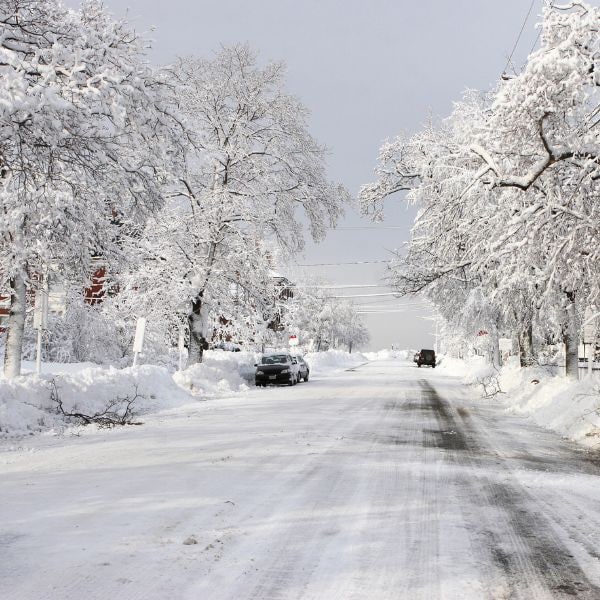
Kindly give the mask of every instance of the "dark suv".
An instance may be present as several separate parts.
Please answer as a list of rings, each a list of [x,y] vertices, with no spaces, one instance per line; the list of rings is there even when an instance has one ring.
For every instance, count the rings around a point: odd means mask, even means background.
[[[436,358],[434,350],[428,349],[421,349],[418,355],[416,362],[418,367],[420,367],[423,365],[428,365],[435,369],[436,363]]]

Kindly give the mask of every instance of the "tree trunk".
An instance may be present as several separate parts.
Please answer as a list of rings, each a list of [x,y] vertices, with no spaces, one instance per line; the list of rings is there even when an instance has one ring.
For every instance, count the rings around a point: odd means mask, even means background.
[[[208,343],[205,337],[205,321],[202,314],[203,304],[202,295],[199,295],[192,303],[192,310],[188,317],[188,323],[190,335],[188,358],[188,365],[191,364],[201,363],[203,359],[203,353],[208,347]]]
[[[575,299],[575,293],[568,294],[569,302],[566,308],[566,322],[563,328],[563,340],[565,347],[565,353],[566,377],[574,379],[578,379],[579,373],[578,357],[579,335],[579,331]]]
[[[7,378],[18,377],[21,373],[21,362],[26,310],[26,287],[25,280],[20,274],[10,280],[10,310],[7,323],[7,332],[5,353],[4,360],[4,373]]]
[[[349,344],[349,353],[352,353],[353,344],[351,341]]]
[[[502,366],[502,358],[500,350],[498,329],[495,323],[492,325],[490,333],[491,355],[491,360],[494,367],[499,368]]]
[[[533,329],[531,323],[521,329],[518,335],[518,341],[520,361],[520,367],[528,367],[532,366],[534,362],[533,351]]]

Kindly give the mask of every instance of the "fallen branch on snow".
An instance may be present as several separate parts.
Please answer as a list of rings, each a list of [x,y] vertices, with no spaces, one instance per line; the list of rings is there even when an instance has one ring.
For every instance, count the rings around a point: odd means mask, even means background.
[[[133,425],[141,425],[143,422],[133,421],[136,416],[134,404],[137,400],[145,397],[138,392],[138,386],[134,384],[134,391],[132,396],[117,397],[109,401],[103,409],[93,414],[87,414],[79,412],[70,412],[65,410],[55,379],[50,380],[50,401],[56,405],[56,409],[58,413],[70,419],[77,419],[82,425],[96,424],[102,428],[111,428],[116,426]]]
[[[490,399],[500,394],[504,394],[505,392],[501,390],[500,384],[497,375],[489,375],[477,379],[477,384],[482,387],[482,397],[486,399]]]

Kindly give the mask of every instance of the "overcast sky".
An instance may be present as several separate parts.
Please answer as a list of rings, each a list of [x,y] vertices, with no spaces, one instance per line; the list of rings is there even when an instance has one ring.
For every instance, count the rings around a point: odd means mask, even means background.
[[[157,64],[168,63],[178,55],[192,54],[208,56],[223,44],[247,42],[259,53],[260,59],[286,61],[288,90],[299,97],[312,113],[310,122],[313,135],[330,148],[329,171],[331,178],[344,183],[355,196],[361,184],[370,182],[380,143],[400,132],[416,132],[430,115],[437,119],[447,116],[465,88],[487,89],[494,85],[504,68],[529,9],[531,0],[305,0],[105,0],[105,4],[118,16],[126,14],[138,31],[146,31],[153,40],[152,59]],[[401,248],[408,237],[415,210],[406,208],[401,197],[389,201],[385,223],[377,227],[352,212],[320,246],[309,246],[299,263],[323,263],[385,260],[390,249]],[[393,343],[412,348],[432,347],[433,323],[422,318],[428,313],[410,300],[406,311],[367,317],[372,336],[372,348],[388,347]],[[359,284],[380,284],[385,268],[380,264],[303,268],[328,278],[332,283]],[[536,0],[512,61],[520,67],[535,42],[542,0]],[[407,303],[384,297],[357,298],[355,302],[372,307],[401,306]],[[346,294],[383,293],[385,288],[345,289]]]

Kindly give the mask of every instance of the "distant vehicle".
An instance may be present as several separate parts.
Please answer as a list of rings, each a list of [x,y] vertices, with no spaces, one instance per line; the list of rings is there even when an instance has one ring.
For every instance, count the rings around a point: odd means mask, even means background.
[[[421,349],[419,353],[418,352],[418,357],[416,361],[418,367],[421,367],[423,365],[428,365],[435,369],[436,363],[436,358],[434,350],[428,349]]]
[[[294,385],[298,383],[298,362],[294,363],[290,354],[272,354],[263,356],[260,363],[256,364],[255,381],[256,386],[265,386],[268,384],[281,384]]]
[[[304,360],[302,356],[297,355],[292,357],[292,360],[296,360],[298,367],[298,378],[299,382],[302,379],[308,383],[310,370],[308,364]]]

